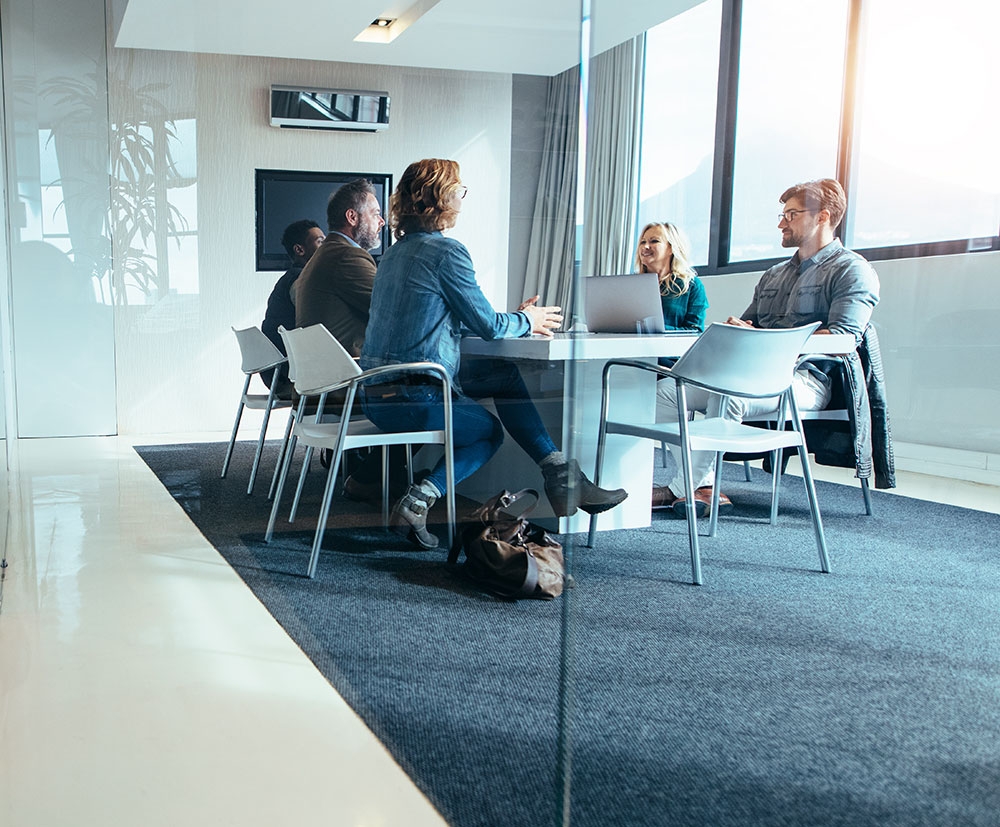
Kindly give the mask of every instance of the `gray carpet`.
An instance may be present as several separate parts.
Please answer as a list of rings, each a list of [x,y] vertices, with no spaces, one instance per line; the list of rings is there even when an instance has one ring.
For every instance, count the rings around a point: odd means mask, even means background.
[[[702,546],[705,587],[691,587],[684,522],[659,514],[649,529],[600,534],[597,548],[576,553],[573,628],[576,657],[572,819],[573,825],[1000,825],[1000,517],[873,492],[875,516],[865,517],[857,488],[818,483],[834,574],[820,575],[801,481],[786,477],[780,526],[767,526],[769,486],[759,470],[751,484],[732,466],[724,489],[739,507]],[[250,447],[240,445],[228,480],[219,481],[223,444],[139,447],[140,454],[207,537],[383,742],[450,823],[464,827],[553,824],[556,810],[556,728],[560,602],[505,602],[481,593],[443,562],[443,553],[420,553],[377,527],[377,514],[338,500],[338,528],[328,532],[316,581],[303,578],[322,476],[313,473],[298,527],[282,523],[272,545],[260,542],[267,516],[266,480],[252,498],[245,495]]]

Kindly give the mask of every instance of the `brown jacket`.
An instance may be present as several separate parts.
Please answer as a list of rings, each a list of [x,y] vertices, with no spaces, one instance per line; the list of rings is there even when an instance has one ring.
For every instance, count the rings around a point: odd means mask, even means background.
[[[363,345],[376,270],[375,262],[368,252],[351,244],[341,236],[331,231],[322,245],[312,256],[295,283],[296,326],[301,327],[322,323],[352,356],[359,357]]]

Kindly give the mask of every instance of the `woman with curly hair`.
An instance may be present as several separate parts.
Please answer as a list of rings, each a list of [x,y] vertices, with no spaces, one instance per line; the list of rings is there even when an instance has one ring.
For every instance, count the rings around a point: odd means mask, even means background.
[[[595,486],[582,474],[576,461],[568,461],[550,439],[515,365],[501,360],[475,360],[464,366],[459,358],[462,327],[487,340],[540,334],[549,338],[562,321],[561,308],[536,306],[537,296],[525,302],[513,313],[496,312],[479,289],[469,252],[463,244],[442,234],[456,224],[467,189],[459,178],[459,165],[452,160],[426,159],[409,165],[390,200],[390,221],[396,241],[381,258],[375,280],[361,364],[363,368],[422,361],[438,362],[450,373],[453,384],[454,471],[459,482],[484,465],[502,444],[504,427],[542,470],[547,497],[559,516],[574,513],[577,506],[593,514],[610,509],[626,498],[625,490],[608,491]],[[369,418],[381,429],[392,432],[443,428],[442,385],[430,375],[408,374],[362,388],[362,403]],[[427,511],[446,489],[443,460],[393,506],[391,526],[421,548],[435,548],[439,541],[426,528]],[[493,398],[497,417],[474,400]]]

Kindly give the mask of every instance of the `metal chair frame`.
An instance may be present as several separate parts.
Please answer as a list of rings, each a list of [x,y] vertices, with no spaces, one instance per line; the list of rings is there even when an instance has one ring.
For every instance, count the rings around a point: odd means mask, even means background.
[[[291,401],[275,397],[275,393],[281,371],[288,361],[257,326],[239,330],[232,328],[240,347],[242,363],[241,369],[246,376],[220,477],[225,478],[229,468],[244,408],[263,410],[264,416],[257,443],[247,491],[248,495],[252,493],[254,487],[271,412],[276,409],[293,407]],[[272,368],[274,372],[268,394],[250,394],[249,389],[253,376]]]
[[[736,327],[740,334],[713,332],[717,328],[730,327],[725,325],[712,325],[695,343],[685,356],[672,368],[631,360],[610,360],[604,367],[602,379],[602,405],[594,483],[600,486],[606,440],[608,433],[626,435],[680,446],[682,450],[682,468],[685,484],[685,499],[693,584],[702,584],[700,554],[690,450],[710,450],[716,453],[715,476],[709,526],[709,537],[716,536],[723,455],[727,450],[748,452],[769,451],[775,454],[783,447],[798,448],[812,518],[821,571],[828,574],[830,566],[821,517],[805,445],[800,416],[791,389],[795,360],[789,357],[787,379],[783,388],[767,387],[756,393],[747,386],[753,378],[728,386],[697,380],[695,376],[711,376],[712,349],[717,340],[738,336],[748,343],[747,335],[782,335],[794,345],[796,335],[801,336],[793,357],[818,324],[780,331],[747,330]],[[633,423],[610,420],[609,375],[615,367],[642,370],[673,379],[677,383],[678,423]],[[685,386],[689,385],[703,388],[721,395],[754,398],[780,397],[779,412],[782,421],[788,416],[793,430],[764,430],[718,417],[688,422]],[[776,522],[779,469],[776,462],[772,485],[771,523]],[[597,514],[590,519],[587,545],[593,547],[596,532]],[[772,367],[772,373],[782,373],[780,364]]]
[[[447,370],[438,363],[420,362],[381,366],[362,372],[332,335],[323,328],[330,341],[324,343],[333,357],[326,381],[311,387],[302,385],[302,375],[296,366],[299,338],[321,325],[311,327],[289,331],[279,328],[291,360],[293,380],[300,399],[294,416],[290,440],[284,455],[280,474],[264,539],[267,543],[272,539],[281,497],[296,444],[300,441],[308,448],[290,519],[294,519],[311,453],[315,448],[329,448],[333,450],[307,570],[308,577],[314,578],[343,451],[355,448],[381,446],[383,450],[383,520],[388,516],[388,456],[386,445],[440,444],[444,446],[446,479],[447,537],[449,550],[454,546],[456,535],[455,492],[452,421],[451,382]],[[442,383],[445,427],[440,430],[415,431],[398,433],[383,432],[367,419],[356,417],[354,407],[359,384],[375,378],[406,373],[432,374],[440,378]],[[336,422],[329,421],[323,411],[328,394],[346,389],[346,397],[342,413]],[[316,414],[307,421],[305,407],[309,397],[318,397]],[[354,375],[347,376],[335,365],[338,358],[343,369],[345,359],[354,367]],[[315,381],[318,374],[313,370],[311,378]]]

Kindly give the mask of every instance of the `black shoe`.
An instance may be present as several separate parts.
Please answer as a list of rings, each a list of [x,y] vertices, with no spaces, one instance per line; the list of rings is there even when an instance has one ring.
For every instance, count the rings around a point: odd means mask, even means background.
[[[366,483],[360,482],[352,475],[347,478],[343,487],[343,493],[346,498],[354,501],[380,505],[382,501],[382,489],[380,484],[376,483]]]
[[[563,464],[551,463],[542,467],[545,491],[553,510],[557,516],[572,516],[578,507],[591,514],[601,513],[616,506],[626,499],[628,493],[623,489],[608,490],[598,487],[585,476],[575,459]]]
[[[435,549],[439,543],[438,538],[428,531],[426,525],[427,515],[430,505],[424,493],[415,486],[410,486],[409,491],[394,505],[390,518],[390,526],[393,531],[408,538],[412,543],[424,550]]]

